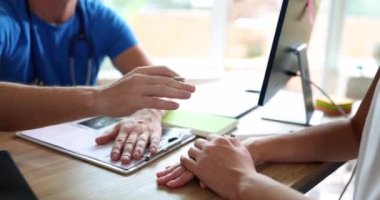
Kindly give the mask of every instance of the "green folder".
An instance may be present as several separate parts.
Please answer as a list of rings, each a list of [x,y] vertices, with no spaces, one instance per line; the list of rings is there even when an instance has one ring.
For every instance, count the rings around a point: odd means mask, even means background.
[[[212,133],[222,135],[229,133],[237,127],[238,121],[237,119],[204,113],[194,112],[179,110],[173,111],[168,111],[165,115],[162,120],[162,124],[165,126],[174,127],[188,128],[192,130],[194,134],[203,137],[207,137],[207,135]]]

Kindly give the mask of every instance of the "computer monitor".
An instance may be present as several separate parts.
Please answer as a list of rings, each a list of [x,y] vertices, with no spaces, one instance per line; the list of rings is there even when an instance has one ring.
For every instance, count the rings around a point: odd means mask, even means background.
[[[301,77],[304,111],[300,110],[301,114],[297,114],[297,117],[290,117],[286,114],[294,114],[295,110],[285,111],[279,108],[289,109],[289,107],[293,107],[300,106],[285,99],[276,104],[282,104],[277,106],[277,108],[271,109],[263,114],[263,118],[266,119],[303,125],[311,125],[311,121],[314,113],[313,101],[309,75],[307,56],[306,52],[313,26],[317,5],[315,0],[283,0],[282,6],[280,12],[270,54],[267,67],[263,81],[259,99],[259,105],[263,106],[281,89],[282,89],[293,76],[289,74],[299,73]]]

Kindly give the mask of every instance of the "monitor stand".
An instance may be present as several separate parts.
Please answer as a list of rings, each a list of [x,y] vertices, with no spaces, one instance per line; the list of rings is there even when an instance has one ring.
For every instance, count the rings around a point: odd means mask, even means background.
[[[310,78],[306,52],[307,46],[306,44],[302,44],[294,47],[290,48],[290,53],[294,54],[297,58],[298,64],[298,69],[300,73],[302,86],[302,93],[303,95],[291,93],[284,91],[279,91],[267,104],[263,109],[262,119],[270,120],[280,122],[295,124],[299,125],[308,126],[319,124],[322,121],[323,113],[314,109],[311,85],[309,82]]]
[[[308,126],[320,124],[323,116],[323,113],[317,110],[313,111],[308,120],[307,118],[305,108],[303,105],[304,103],[302,95],[298,93],[290,91],[285,90],[281,90],[261,109],[261,118],[265,120],[269,120],[273,121],[293,124],[297,125]]]

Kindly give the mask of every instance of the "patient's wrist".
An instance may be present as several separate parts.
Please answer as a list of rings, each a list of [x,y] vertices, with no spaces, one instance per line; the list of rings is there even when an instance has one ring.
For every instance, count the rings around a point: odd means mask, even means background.
[[[265,192],[260,190],[262,190],[261,181],[262,183],[262,179],[260,176],[264,176],[256,172],[252,172],[252,173],[247,174],[244,176],[242,178],[239,182],[238,185],[235,199],[259,199],[261,198],[256,198],[257,195],[260,196],[262,196],[257,194],[257,193]]]
[[[258,163],[262,162],[262,159],[260,153],[259,141],[257,139],[251,138],[246,140],[245,140],[242,142],[245,147],[249,152],[254,163]]]

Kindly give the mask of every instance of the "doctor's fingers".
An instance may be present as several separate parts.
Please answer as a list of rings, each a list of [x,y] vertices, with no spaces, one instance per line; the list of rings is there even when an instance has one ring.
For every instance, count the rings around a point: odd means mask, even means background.
[[[142,67],[138,67],[131,71],[131,73],[136,73],[149,75],[160,76],[172,77],[179,76],[178,74],[166,66],[144,66]]]
[[[159,85],[167,87],[175,88],[188,91],[190,92],[194,92],[195,90],[195,86],[179,81],[175,80],[175,78],[173,77],[152,76],[147,75],[136,74],[129,78],[133,80],[132,81],[140,83],[138,84],[141,85]]]
[[[111,160],[116,161],[120,159],[120,156],[125,142],[128,136],[129,130],[125,128],[118,129],[118,134],[114,142],[111,152]]]
[[[184,90],[190,92],[194,92],[195,90],[195,86],[179,81],[178,81],[171,77],[152,76],[141,76],[143,77],[139,77],[140,81],[145,84],[150,85],[158,85],[162,87],[176,88],[177,89]]]
[[[187,99],[191,97],[191,93],[190,91],[174,88],[161,85],[148,85],[146,86],[141,86],[144,88],[141,88],[141,93],[144,97],[145,96],[163,97],[170,98],[183,99]]]
[[[179,106],[180,105],[176,102],[166,99],[162,99],[154,97],[146,96],[144,96],[139,98],[137,104],[134,105],[136,106],[135,108],[136,110],[140,110],[146,108],[156,109],[161,110],[174,110],[178,108]]]
[[[100,136],[98,136],[95,140],[95,141],[97,144],[98,145],[103,145],[108,143],[109,142],[114,140],[117,136],[119,132],[120,124],[119,122],[118,124],[113,127],[112,129],[108,130]]]
[[[158,152],[159,145],[161,137],[162,134],[161,129],[159,130],[153,131],[150,136],[150,145],[149,149],[150,153],[154,154]]]
[[[133,152],[133,159],[135,159],[137,160],[141,158],[145,149],[147,145],[150,133],[148,132],[144,132],[139,136],[134,149]]]
[[[123,152],[121,156],[121,162],[124,164],[129,164],[131,162],[132,158],[132,153],[137,141],[139,133],[135,131],[131,131],[129,134],[127,139],[124,144],[124,148]]]

